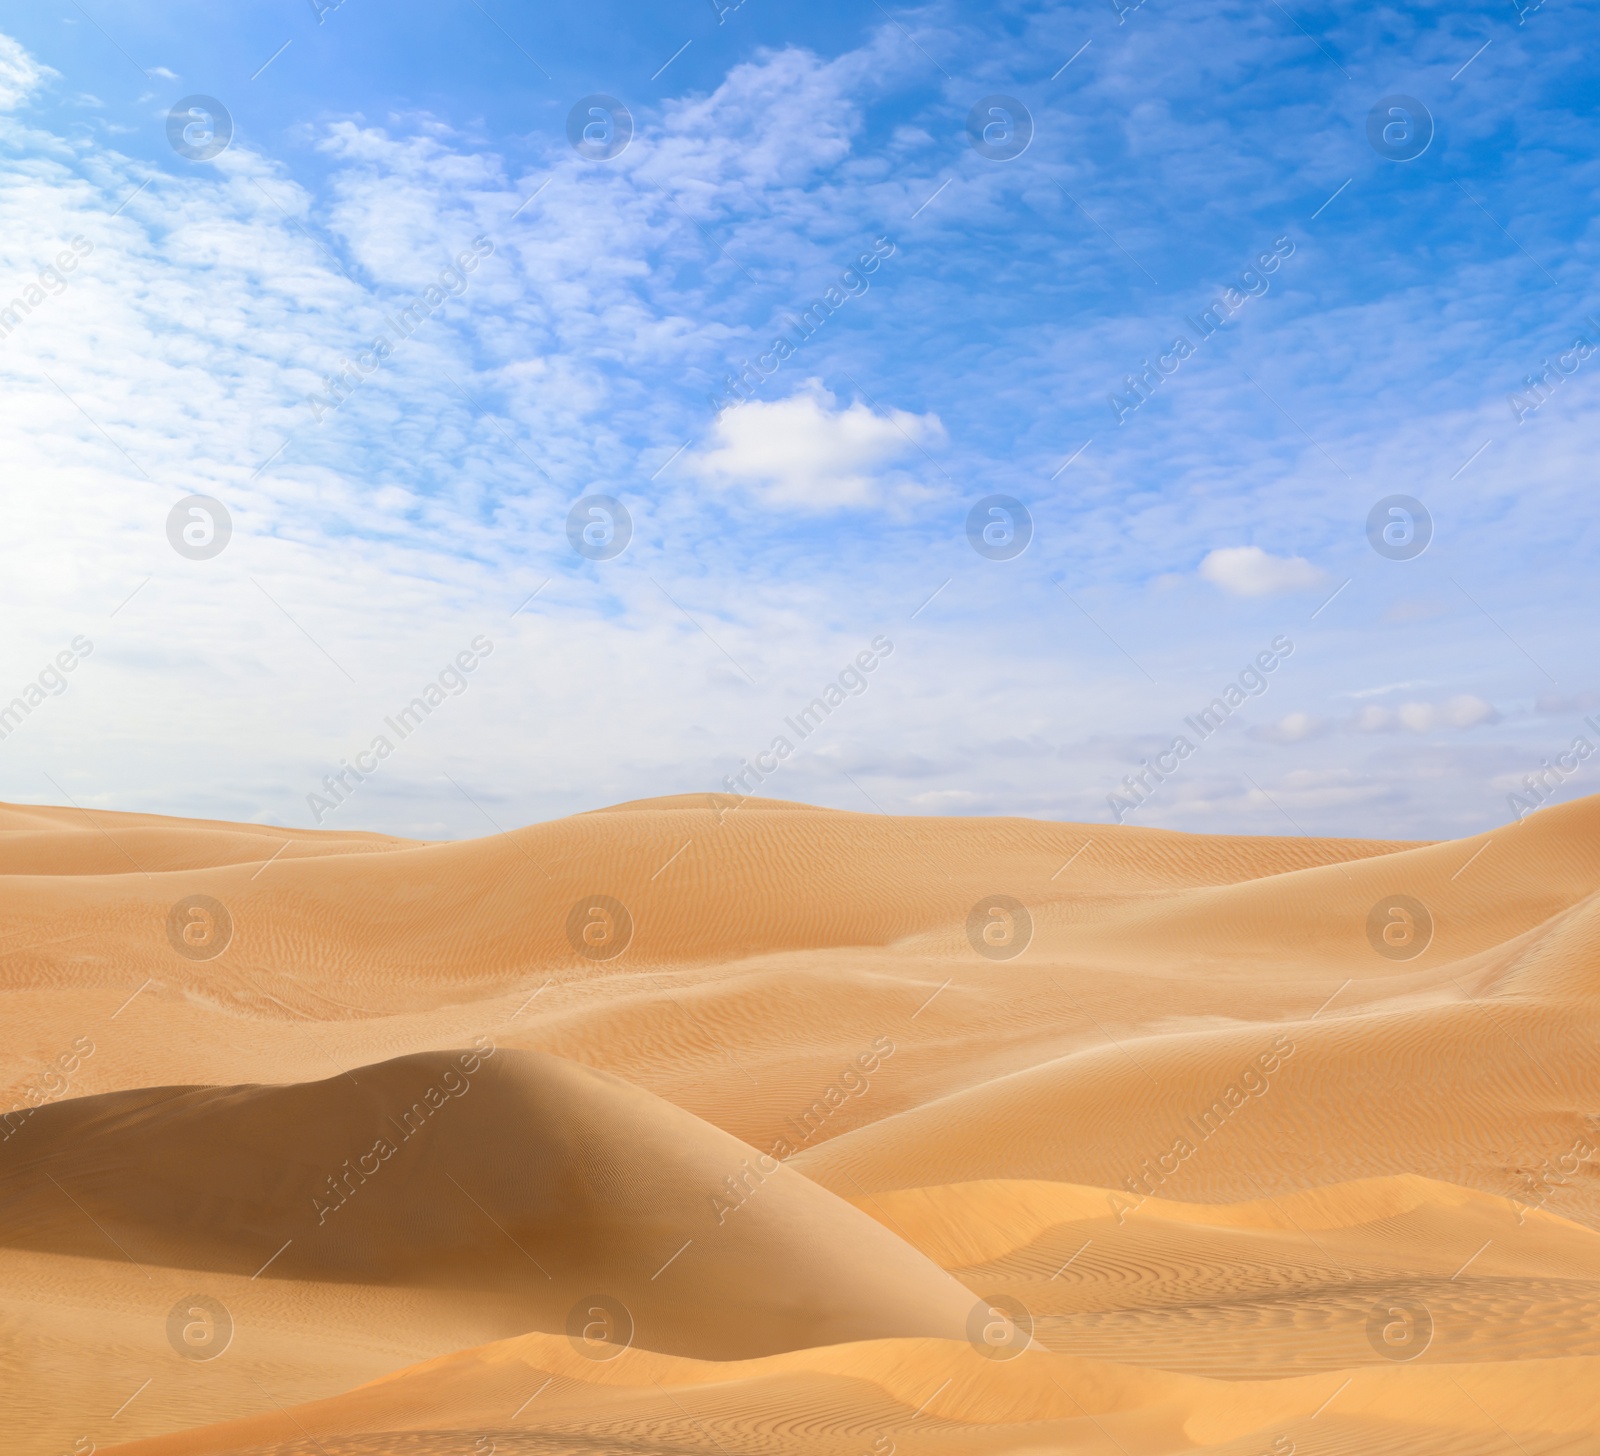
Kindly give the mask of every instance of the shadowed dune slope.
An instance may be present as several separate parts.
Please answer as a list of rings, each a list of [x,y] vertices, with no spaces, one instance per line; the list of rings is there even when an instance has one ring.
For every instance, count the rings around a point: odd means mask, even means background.
[[[960,1285],[874,1220],[786,1168],[762,1172],[754,1149],[614,1076],[531,1051],[415,1055],[317,1083],[282,1087],[172,1088],[77,1099],[42,1110],[28,1125],[25,1157],[8,1159],[0,1176],[0,1243],[97,1258],[118,1247],[139,1263],[248,1274],[289,1239],[268,1277],[520,1292],[529,1328],[561,1330],[578,1301],[600,1294],[625,1304],[644,1347],[715,1359],[891,1335],[960,1335],[974,1299]],[[751,1190],[737,1206],[727,1191],[730,1178]]]

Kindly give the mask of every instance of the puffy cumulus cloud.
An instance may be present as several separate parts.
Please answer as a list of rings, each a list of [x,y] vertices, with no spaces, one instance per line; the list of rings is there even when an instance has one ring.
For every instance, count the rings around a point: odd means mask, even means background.
[[[943,441],[945,432],[937,416],[892,409],[880,414],[860,400],[842,408],[834,394],[813,378],[794,396],[771,402],[755,400],[721,413],[714,428],[715,445],[691,459],[690,468],[710,482],[751,490],[769,507],[816,512],[873,506],[885,498],[886,469],[927,442]]]
[[[1259,597],[1312,589],[1323,585],[1328,579],[1326,573],[1301,557],[1275,557],[1256,545],[1213,549],[1201,562],[1199,570],[1201,577],[1232,596]]]
[[[1398,720],[1394,711],[1376,704],[1366,704],[1352,718],[1349,725],[1354,731],[1364,733],[1392,732],[1398,725]]]
[[[1322,735],[1329,729],[1327,721],[1302,711],[1295,711],[1285,715],[1274,723],[1250,729],[1250,736],[1260,741],[1282,744],[1294,744]]]
[[[1400,728],[1419,733],[1445,728],[1467,729],[1499,721],[1499,714],[1492,704],[1474,694],[1459,694],[1442,703],[1415,701],[1406,702],[1393,709],[1374,704],[1365,705],[1349,722],[1354,731],[1366,733],[1388,732]]]
[[[59,73],[36,60],[24,47],[11,37],[0,33],[0,110],[10,111],[20,107],[46,80],[56,78]]]
[[[1437,715],[1435,721],[1451,727],[1469,728],[1498,721],[1500,715],[1492,705],[1481,697],[1471,694],[1462,694],[1453,697],[1433,710]]]
[[[887,39],[875,37],[862,49],[827,62],[802,49],[770,50],[732,68],[712,90],[635,113],[633,142],[616,157],[600,162],[578,156],[560,135],[537,142],[527,171],[513,171],[501,155],[431,117],[390,117],[383,125],[336,118],[309,137],[330,163],[320,215],[347,252],[354,276],[384,292],[411,292],[432,282],[439,264],[479,235],[493,244],[494,259],[472,283],[468,335],[477,366],[472,398],[511,421],[521,449],[575,494],[593,480],[628,478],[643,463],[647,475],[687,440],[705,449],[714,432],[700,395],[686,414],[681,396],[688,381],[715,381],[766,327],[773,286],[801,301],[867,249],[900,187],[847,173],[865,99],[908,65]],[[311,198],[282,196],[284,210],[314,226]],[[680,493],[681,516],[700,509],[676,474],[659,488]],[[832,333],[812,346],[813,370],[830,368]],[[456,393],[468,381],[455,371],[441,386]]]
[[[1413,732],[1427,732],[1440,721],[1440,713],[1435,705],[1423,702],[1408,702],[1400,705],[1396,711],[1400,725]]]

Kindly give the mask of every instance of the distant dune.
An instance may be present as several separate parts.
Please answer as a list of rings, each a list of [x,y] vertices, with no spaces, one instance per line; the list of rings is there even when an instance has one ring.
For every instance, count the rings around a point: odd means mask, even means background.
[[[1432,844],[1210,836],[1014,819],[906,819],[686,794],[454,844],[23,806],[0,807],[0,1418],[6,1455],[474,1456],[630,1452],[1214,1456],[1569,1456],[1600,1447],[1600,799],[1578,801],[1469,840]]]

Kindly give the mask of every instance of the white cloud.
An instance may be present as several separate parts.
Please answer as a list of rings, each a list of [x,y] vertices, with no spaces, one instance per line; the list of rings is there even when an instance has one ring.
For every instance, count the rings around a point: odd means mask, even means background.
[[[1396,712],[1400,725],[1411,731],[1418,732],[1427,732],[1439,721],[1439,713],[1435,705],[1422,702],[1408,702],[1400,705]]]
[[[1328,579],[1325,573],[1302,557],[1276,558],[1255,545],[1214,549],[1204,558],[1199,568],[1201,576],[1224,591],[1236,596],[1257,597],[1311,589],[1321,585]]]
[[[1342,698],[1358,700],[1382,696],[1391,692],[1428,685],[1420,680],[1409,680],[1389,683],[1374,687],[1370,687],[1346,691],[1337,695]]]
[[[693,457],[689,466],[702,477],[724,485],[748,488],[769,506],[807,511],[822,511],[878,504],[884,497],[884,469],[927,442],[942,441],[945,432],[936,414],[921,415],[893,409],[881,415],[859,400],[846,407],[815,378],[794,395],[774,402],[755,400],[724,411],[715,424],[716,447]]]
[[[46,78],[55,78],[59,73],[37,61],[24,47],[11,37],[0,33],[0,110],[14,110],[27,100]]]
[[[1459,694],[1442,703],[1408,701],[1393,709],[1371,704],[1364,706],[1349,723],[1355,731],[1367,733],[1392,731],[1399,726],[1418,734],[1442,727],[1466,729],[1498,721],[1500,715],[1491,703],[1474,694]]]
[[[1302,711],[1296,711],[1285,715],[1275,723],[1251,730],[1251,736],[1263,741],[1285,744],[1299,743],[1320,735],[1326,731],[1328,725],[1324,720]]]
[[[1451,698],[1440,708],[1440,716],[1445,723],[1453,727],[1468,728],[1498,721],[1500,715],[1492,705],[1480,697],[1470,694],[1462,694]]]

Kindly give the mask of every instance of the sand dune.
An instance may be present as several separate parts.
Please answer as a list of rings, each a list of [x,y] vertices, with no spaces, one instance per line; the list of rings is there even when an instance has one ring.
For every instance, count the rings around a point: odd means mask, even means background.
[[[1121,1448],[1129,1454],[1307,1448],[1420,1452],[1490,1448],[1456,1443],[1497,1421],[1509,1450],[1518,1439],[1543,1452],[1589,1450],[1600,1415],[1599,1359],[1549,1360],[1530,1368],[1483,1362],[1459,1372],[1443,1367],[1361,1369],[1348,1377],[1310,1376],[1244,1384],[1162,1373],[1037,1351],[999,1363],[963,1345],[940,1341],[886,1341],[711,1365],[631,1350],[606,1367],[584,1359],[550,1336],[526,1336],[429,1362],[322,1403],[115,1448],[119,1456],[211,1456],[230,1451],[324,1448],[332,1456],[388,1450],[437,1454],[460,1450],[469,1432],[487,1432],[498,1450],[752,1450],[845,1453],[871,1449],[973,1453]],[[1356,1447],[1364,1432],[1384,1431],[1378,1442]]]
[[[276,854],[293,858],[372,852],[411,843],[388,836],[355,832],[317,832],[215,822],[174,820],[152,815],[91,815],[75,810],[0,806],[0,876],[81,876],[184,871],[239,864],[257,865]]]
[[[79,1441],[143,1452],[481,1453],[634,1450],[865,1452],[1212,1452],[1575,1453],[1595,1450],[1600,1335],[1600,800],[1579,801],[1463,842],[1428,844],[1221,837],[1017,820],[903,819],[692,794],[626,805],[457,845],[29,807],[0,808],[0,979],[9,1113],[0,1120],[0,1391],[18,1453],[58,1456]]]
[[[1536,1209],[1421,1178],[1368,1179],[1239,1205],[1185,1204],[1060,1184],[997,1182],[914,1189],[862,1199],[860,1203],[974,1289],[1015,1297],[1032,1313],[1036,1337],[1048,1349],[1240,1380],[1381,1364],[1398,1351],[1373,1348],[1366,1321],[1376,1307],[1425,1308],[1431,1327],[1426,1345],[1412,1355],[1419,1364],[1600,1355],[1600,1233]]]
[[[764,1170],[756,1150],[618,1078],[539,1053],[488,1049],[417,1054],[316,1083],[279,1087],[157,1089],[80,1098],[43,1109],[24,1129],[0,1183],[0,1245],[94,1258],[121,1249],[136,1263],[245,1275],[272,1257],[269,1277],[447,1289],[515,1298],[525,1328],[561,1331],[582,1299],[600,1294],[628,1306],[636,1340],[652,1349],[716,1359],[893,1335],[962,1335],[972,1300],[962,1287],[875,1221],[780,1164]]]

